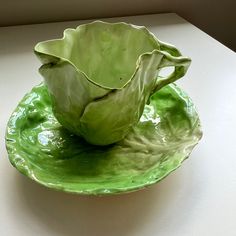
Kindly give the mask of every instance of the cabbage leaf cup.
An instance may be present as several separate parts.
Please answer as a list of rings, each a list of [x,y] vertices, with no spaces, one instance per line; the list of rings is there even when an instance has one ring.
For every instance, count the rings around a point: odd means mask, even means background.
[[[136,26],[125,23],[109,23],[98,21],[87,24],[81,25],[75,29],[65,29],[63,38],[41,42],[36,45],[34,49],[35,53],[43,64],[39,70],[44,79],[52,101],[52,106],[53,112],[59,123],[73,133],[84,138],[88,142],[95,145],[108,145],[122,140],[138,122],[143,113],[145,105],[149,100],[150,96],[167,84],[171,83],[184,76],[191,62],[190,58],[182,56],[178,49],[173,46],[160,41],[144,27]],[[174,71],[166,77],[162,77],[158,76],[160,70],[165,67],[174,66]]]

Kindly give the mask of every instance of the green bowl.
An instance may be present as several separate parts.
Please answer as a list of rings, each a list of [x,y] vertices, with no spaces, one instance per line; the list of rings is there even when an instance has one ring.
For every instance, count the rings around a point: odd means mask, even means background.
[[[53,115],[50,97],[44,84],[37,85],[24,97],[15,110],[9,120],[6,135],[6,145],[10,161],[14,167],[23,174],[43,185],[51,188],[68,192],[91,195],[108,195],[129,192],[140,189],[158,182],[181,165],[181,164],[189,155],[202,136],[199,118],[193,103],[189,97],[175,84],[167,85],[151,97],[150,104],[145,106],[144,112],[137,126],[135,126],[125,139],[117,143],[107,146],[95,146],[87,143],[82,139],[72,134],[60,125]]]

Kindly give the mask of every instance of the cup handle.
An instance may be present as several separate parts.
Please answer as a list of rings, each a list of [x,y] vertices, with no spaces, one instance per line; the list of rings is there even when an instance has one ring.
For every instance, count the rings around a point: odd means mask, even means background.
[[[156,80],[156,84],[153,91],[154,93],[166,85],[174,82],[180,78],[184,76],[191,62],[191,59],[187,57],[182,56],[178,49],[173,46],[159,41],[160,45],[160,49],[159,53],[163,55],[162,59],[158,67],[158,70],[165,67],[174,66],[174,70],[171,74],[166,77],[158,77]]]

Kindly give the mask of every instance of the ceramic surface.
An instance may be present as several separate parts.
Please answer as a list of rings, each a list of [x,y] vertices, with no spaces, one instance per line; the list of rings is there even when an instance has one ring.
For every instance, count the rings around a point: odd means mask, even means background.
[[[39,70],[44,78],[49,90],[51,96],[54,115],[62,125],[72,132],[84,138],[90,143],[98,145],[105,145],[113,143],[123,139],[132,128],[139,121],[146,103],[151,95],[162,87],[182,77],[186,72],[190,63],[190,59],[181,55],[178,49],[170,45],[160,41],[144,27],[136,26],[124,23],[109,23],[98,21],[80,26],[75,29],[65,29],[63,38],[38,43],[35,47],[35,53],[43,64]],[[164,67],[173,66],[175,71],[165,78],[157,77],[159,70]]]
[[[180,88],[173,84],[164,87],[150,98],[150,104],[145,106],[143,114],[138,125],[134,126],[125,139],[115,144],[104,146],[97,146],[91,145],[61,126],[55,118],[52,111],[51,101],[46,87],[42,84],[33,88],[31,92],[27,94],[19,104],[9,120],[6,135],[6,145],[11,163],[23,174],[43,185],[54,189],[81,194],[106,195],[133,191],[158,182],[178,167],[188,156],[201,137],[202,133],[200,127],[199,117],[191,100]]]

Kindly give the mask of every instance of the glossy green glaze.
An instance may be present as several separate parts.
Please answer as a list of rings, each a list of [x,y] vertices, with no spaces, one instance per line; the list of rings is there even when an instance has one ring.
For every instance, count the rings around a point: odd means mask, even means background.
[[[145,28],[124,23],[108,23],[96,21],[88,24],[81,25],[75,29],[65,29],[63,38],[38,43],[35,47],[35,53],[43,64],[39,70],[44,78],[52,99],[53,112],[58,121],[65,127],[72,132],[85,138],[88,142],[98,145],[107,145],[123,139],[132,128],[133,126],[137,124],[143,112],[144,107],[148,100],[151,94],[158,90],[166,84],[173,82],[183,76],[186,72],[190,63],[190,59],[182,56],[180,52],[175,47],[162,42],[155,38],[156,37]],[[167,77],[160,79],[156,79],[160,68],[174,66],[175,68],[174,72]]]
[[[187,158],[194,147],[202,136],[199,119],[192,101],[183,91],[174,84],[165,87],[150,97],[150,104],[145,106],[143,114],[138,125],[134,127],[124,140],[108,146],[96,146],[88,144],[81,138],[71,133],[60,125],[52,113],[51,102],[46,86],[42,84],[35,87],[21,101],[9,120],[6,135],[6,144],[10,161],[20,172],[39,183],[48,187],[68,192],[98,195],[112,194],[133,191],[158,182],[178,167]]]

